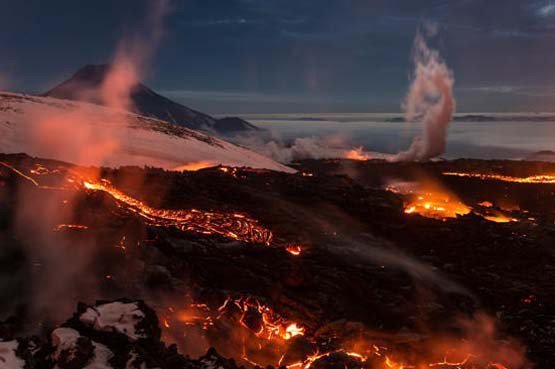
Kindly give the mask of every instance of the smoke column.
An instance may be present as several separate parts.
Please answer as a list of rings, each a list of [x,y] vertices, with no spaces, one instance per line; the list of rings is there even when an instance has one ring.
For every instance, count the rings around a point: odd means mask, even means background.
[[[444,153],[446,148],[447,130],[455,109],[455,103],[452,92],[454,81],[452,73],[442,59],[437,51],[429,48],[423,35],[419,32],[415,38],[413,55],[415,67],[411,85],[403,106],[405,113],[405,120],[409,122],[419,121],[423,123],[423,131],[420,135],[416,136],[408,150],[399,153],[392,158],[393,161],[424,161]]]
[[[95,260],[98,253],[95,242],[82,242],[76,248],[71,237],[53,232],[50,223],[62,223],[67,219],[71,219],[75,209],[69,204],[60,211],[60,203],[72,204],[78,193],[57,192],[45,197],[26,187],[21,187],[18,194],[16,227],[28,254],[40,267],[40,273],[31,276],[29,303],[31,316],[39,321],[50,320],[55,322],[71,312],[75,301],[100,297]],[[65,158],[79,164],[101,163],[119,150],[121,137],[117,133],[118,120],[103,126],[100,131],[80,122],[95,119],[88,104],[54,112],[39,110],[33,111],[32,122],[25,133],[34,152],[42,152],[41,156],[53,158]],[[145,70],[163,34],[163,23],[171,2],[165,0],[153,0],[142,32],[138,31],[131,37],[123,37],[119,43],[109,72],[96,95],[108,106],[115,109],[131,109],[131,94]],[[126,124],[122,113],[121,124]]]
[[[117,109],[129,110],[132,106],[130,97],[134,87],[138,84],[140,79],[144,74],[146,68],[164,33],[164,19],[170,11],[170,0],[158,0],[150,2],[149,10],[145,24],[146,32],[139,32],[134,36],[124,38],[119,44],[109,72],[99,91],[100,95],[100,100],[107,106]]]

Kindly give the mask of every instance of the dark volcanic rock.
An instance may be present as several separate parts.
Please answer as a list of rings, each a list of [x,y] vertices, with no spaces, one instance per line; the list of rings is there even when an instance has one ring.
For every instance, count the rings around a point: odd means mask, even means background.
[[[214,349],[210,349],[206,355],[196,360],[178,354],[175,345],[166,346],[160,339],[160,329],[157,324],[158,320],[152,310],[141,301],[117,300],[98,304],[94,306],[79,304],[78,309],[73,318],[51,332],[46,332],[51,338],[46,337],[42,340],[36,337],[19,339],[18,341],[0,342],[0,367],[8,369],[49,369],[53,368],[68,369],[92,368],[99,369],[134,369],[153,368],[176,369],[212,369],[216,368],[229,369],[239,369],[234,361],[220,356]],[[101,310],[107,306],[123,303],[132,304],[138,307],[138,312],[143,314],[144,318],[138,325],[150,326],[148,330],[142,331],[143,335],[141,339],[135,340],[114,330],[107,330],[91,329],[77,319],[88,309]],[[107,320],[114,316],[106,316]],[[114,315],[113,311],[108,315]]]
[[[160,209],[192,209],[245,213],[273,231],[275,237],[270,245],[249,243],[152,224],[99,191],[74,191],[74,211],[65,221],[89,226],[88,230],[68,230],[62,234],[49,231],[56,226],[40,209],[40,201],[33,202],[32,220],[37,219],[58,248],[67,237],[70,251],[89,245],[96,251],[94,275],[88,277],[100,279],[99,298],[112,299],[124,296],[144,300],[155,307],[163,323],[170,305],[184,306],[185,295],[215,311],[229,295],[237,300],[249,296],[272,308],[280,316],[298,323],[307,329],[307,338],[355,337],[360,329],[380,333],[381,337],[404,339],[405,347],[418,345],[422,336],[460,332],[459,320],[483,312],[498,319],[501,338],[508,334],[526,343],[529,357],[546,368],[554,365],[551,352],[555,339],[554,320],[555,238],[553,185],[526,185],[474,179],[441,176],[442,171],[484,171],[515,175],[553,172],[554,164],[464,160],[455,162],[397,164],[378,162],[311,161],[299,164],[300,173],[288,174],[242,168],[212,168],[194,172],[177,173],[149,168],[101,169],[99,175],[127,194]],[[405,214],[403,207],[406,197],[381,189],[388,179],[411,180],[421,173],[438,180],[473,207],[479,201],[511,198],[520,205],[512,214],[523,221],[503,224],[490,222],[475,214],[440,220]],[[54,199],[54,191],[37,187],[14,172],[0,166],[0,203],[3,207],[0,228],[5,249],[47,245],[45,239],[33,240],[31,232],[16,232],[12,226],[17,211],[13,200],[24,189],[32,199]],[[109,349],[121,360],[135,352],[162,368],[157,360],[172,368],[169,363],[191,363],[159,342],[151,324],[144,330],[154,337],[148,348],[141,346],[141,339],[131,342],[127,335],[109,330],[98,331],[74,319],[66,326]],[[207,326],[203,336],[225,356],[240,359],[241,348],[231,347],[230,321],[222,320]],[[27,174],[38,165],[56,170],[61,181],[67,164],[31,158],[23,155],[0,155],[0,159]],[[260,329],[260,313],[249,311],[242,327],[251,331]],[[352,357],[345,363],[340,353],[325,358],[328,367],[352,366]],[[284,249],[290,243],[302,245],[302,254],[294,257]],[[44,175],[36,179],[55,188],[56,178]],[[299,340],[297,351],[310,350],[311,346]],[[242,315],[235,304],[229,320]],[[29,278],[19,280],[12,289],[21,288]],[[91,299],[92,290],[85,290],[83,299]]]

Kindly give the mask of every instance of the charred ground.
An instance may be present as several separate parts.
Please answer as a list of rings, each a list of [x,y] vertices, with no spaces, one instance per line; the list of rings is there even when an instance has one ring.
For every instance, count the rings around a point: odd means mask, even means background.
[[[468,160],[422,164],[393,164],[382,162],[310,161],[297,164],[298,174],[219,167],[181,174],[149,168],[101,169],[98,174],[122,191],[156,209],[186,209],[246,215],[273,232],[272,242],[264,244],[232,240],[221,235],[204,235],[151,224],[132,211],[125,209],[106,193],[75,188],[70,191],[54,189],[67,179],[68,164],[16,155],[0,155],[0,160],[41,183],[41,188],[7,167],[0,167],[0,227],[2,276],[2,318],[12,317],[1,328],[5,339],[35,330],[38,321],[46,332],[59,321],[40,314],[35,299],[47,262],[32,254],[36,248],[64,248],[64,255],[72,255],[72,248],[89,247],[86,281],[77,281],[67,293],[69,314],[77,301],[122,298],[144,299],[156,310],[167,340],[183,337],[179,321],[171,312],[190,300],[216,310],[229,296],[236,302],[249,297],[270,308],[278,315],[307,329],[287,355],[293,357],[322,347],[332,331],[343,339],[363,336],[384,344],[404,362],[423,353],[432,337],[465,335],[459,321],[484,313],[497,318],[499,325],[498,338],[515,337],[526,345],[528,358],[541,368],[554,365],[551,351],[555,341],[554,241],[555,237],[555,185],[514,183],[441,175],[445,172],[481,172],[520,176],[555,173],[555,165],[544,163],[501,162]],[[495,224],[474,213],[440,221],[404,212],[407,196],[382,189],[393,181],[413,181],[425,177],[441,183],[472,208],[485,200],[519,221]],[[216,346],[223,355],[241,360],[245,349],[233,344],[233,324],[219,320],[202,331],[205,344]],[[71,202],[71,211],[60,211],[53,217],[51,204],[64,204],[64,200]],[[184,338],[178,345],[196,354],[195,338]],[[37,199],[32,209],[20,210],[21,196]],[[241,320],[246,329],[256,330],[260,323],[255,313],[252,319]],[[432,363],[441,361],[443,352],[426,353]],[[301,245],[300,256],[287,251],[290,245]],[[353,357],[340,359],[341,366],[355,367],[361,363],[347,364]],[[340,364],[323,361],[317,365],[331,368]],[[383,368],[383,363],[365,363],[370,368]],[[275,363],[263,357],[260,364]],[[45,198],[50,206],[40,205]]]

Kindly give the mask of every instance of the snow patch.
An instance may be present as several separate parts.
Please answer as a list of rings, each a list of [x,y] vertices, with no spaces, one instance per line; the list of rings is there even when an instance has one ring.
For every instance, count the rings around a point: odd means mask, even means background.
[[[80,316],[80,320],[84,323],[92,327],[96,330],[108,332],[118,332],[126,335],[130,339],[134,341],[140,338],[144,338],[144,334],[137,333],[136,326],[145,316],[143,312],[139,308],[136,303],[130,303],[114,302],[94,307],[90,307]]]
[[[295,170],[260,154],[210,135],[150,118],[120,110],[116,110],[92,104],[59,99],[4,92],[0,92],[0,153],[27,153],[28,155],[64,161],[82,165],[115,167],[126,166],[146,166],[157,167],[169,170],[204,161],[227,166],[258,168],[293,173]]]
[[[13,340],[13,341],[0,342],[0,369],[24,369],[25,361],[16,355],[16,351],[19,345],[17,341]]]
[[[76,330],[69,328],[58,328],[52,332],[52,341],[56,351],[51,355],[56,362],[62,357],[62,353],[67,352],[70,360],[74,358],[76,354],[77,342],[81,335]],[[114,355],[105,345],[92,341],[92,345],[94,346],[94,355],[82,369],[114,369],[109,363],[109,361]],[[57,365],[54,369],[60,369]]]

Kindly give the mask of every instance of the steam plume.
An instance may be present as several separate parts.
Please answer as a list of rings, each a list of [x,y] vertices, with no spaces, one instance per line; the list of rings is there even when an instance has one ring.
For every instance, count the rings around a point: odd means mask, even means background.
[[[129,110],[132,106],[130,97],[134,87],[138,84],[141,77],[145,74],[147,66],[164,33],[164,20],[170,9],[170,0],[160,0],[151,2],[149,12],[145,23],[148,32],[130,37],[124,38],[120,43],[118,47],[109,72],[100,89],[100,100],[107,106],[118,109]]]
[[[81,244],[79,248],[74,248],[71,238],[65,238],[63,234],[53,234],[52,229],[44,225],[42,219],[50,219],[59,224],[70,217],[74,209],[69,205],[61,215],[57,209],[64,200],[71,205],[77,194],[65,193],[45,198],[26,188],[22,188],[18,194],[17,215],[17,227],[20,234],[25,237],[25,244],[28,249],[28,254],[36,258],[41,265],[41,274],[37,278],[33,277],[32,285],[37,287],[31,293],[32,314],[41,317],[45,316],[55,320],[68,314],[75,300],[80,300],[94,296],[98,290],[97,279],[90,277],[98,274],[93,272],[96,253],[94,242]],[[41,153],[41,156],[53,158],[74,158],[70,161],[81,164],[97,164],[107,161],[121,146],[122,136],[117,134],[119,124],[125,124],[125,116],[121,113],[121,118],[104,125],[101,130],[95,130],[80,121],[90,121],[93,112],[87,104],[62,110],[37,109],[32,112],[33,118],[26,133],[30,147],[28,151]],[[152,5],[145,22],[146,29],[132,37],[124,37],[119,44],[110,71],[94,96],[110,107],[118,109],[129,109],[131,105],[131,95],[141,76],[145,71],[151,57],[163,34],[163,20],[169,9],[169,0],[156,0],[149,3]]]
[[[375,153],[369,153],[362,150],[362,148],[350,148],[349,138],[343,134],[335,134],[322,137],[300,137],[291,142],[286,142],[272,131],[269,138],[264,134],[255,134],[233,137],[233,142],[247,147],[252,150],[282,163],[290,163],[301,160],[310,159],[320,159],[343,158],[362,160],[373,158],[382,158],[386,156]]]
[[[447,132],[448,127],[455,109],[455,103],[452,90],[454,82],[453,75],[437,51],[429,48],[423,35],[418,33],[414,42],[414,58],[415,68],[412,82],[404,104],[405,116],[405,121],[421,121],[423,125],[423,131],[420,135],[415,137],[408,150],[399,153],[393,157],[393,161],[423,161],[445,153]]]

